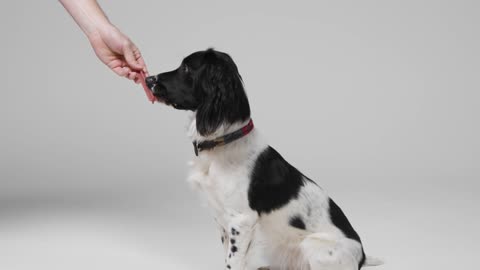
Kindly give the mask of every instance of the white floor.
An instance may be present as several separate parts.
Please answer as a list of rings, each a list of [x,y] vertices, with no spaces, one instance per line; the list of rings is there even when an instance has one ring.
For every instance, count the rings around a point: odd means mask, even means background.
[[[0,221],[0,270],[59,269],[114,269],[118,270],[137,269],[223,269],[220,241],[213,223],[192,194],[191,199],[182,202],[168,199],[168,203],[151,195],[140,196],[129,200],[104,202],[68,203],[68,199],[47,203],[32,203],[21,206],[4,207]],[[369,193],[369,187],[354,187],[336,196],[363,238],[367,252],[384,259],[386,264],[376,269],[474,269],[478,248],[480,223],[477,212],[473,212],[479,203],[473,186],[453,186],[443,183],[400,183],[396,186],[377,186],[384,191]],[[185,187],[185,193],[192,192]]]
[[[147,198],[120,201],[112,199],[108,202],[88,202],[91,198],[87,197],[85,202],[77,201],[73,203],[67,198],[50,200],[49,202],[28,203],[20,206],[13,205],[10,209],[2,208],[3,212],[0,218],[0,270],[60,269],[118,269],[208,269],[221,269],[223,259],[218,256],[221,247],[215,229],[206,215],[195,216],[194,211],[187,217],[174,213],[173,208],[167,209],[151,201]],[[185,212],[182,204],[175,208],[180,212]],[[197,206],[188,202],[191,207]]]

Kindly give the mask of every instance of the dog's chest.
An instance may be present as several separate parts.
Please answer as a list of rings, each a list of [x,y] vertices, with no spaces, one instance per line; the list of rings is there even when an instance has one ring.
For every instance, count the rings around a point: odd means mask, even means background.
[[[197,159],[191,163],[192,167],[190,173],[189,180],[193,185],[202,195],[206,200],[209,206],[214,212],[215,217],[219,222],[222,220],[228,223],[228,218],[234,215],[245,211],[249,208],[248,201],[248,189],[250,181],[250,166],[239,164],[231,164],[219,161],[204,159]]]

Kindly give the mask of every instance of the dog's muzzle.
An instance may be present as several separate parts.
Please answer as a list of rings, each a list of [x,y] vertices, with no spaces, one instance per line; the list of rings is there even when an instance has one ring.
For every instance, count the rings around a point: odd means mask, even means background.
[[[146,78],[145,79],[146,86],[148,87],[154,96],[157,102],[166,103],[166,95],[165,91],[162,91],[163,87],[161,83],[158,81],[158,77],[154,75],[155,76],[150,76]]]
[[[153,87],[156,85],[157,81],[157,77],[155,76],[150,76],[145,79],[145,80],[147,87],[151,90],[153,90]]]

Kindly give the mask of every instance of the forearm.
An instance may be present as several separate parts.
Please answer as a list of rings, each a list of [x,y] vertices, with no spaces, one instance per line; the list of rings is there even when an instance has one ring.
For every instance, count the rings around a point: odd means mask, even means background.
[[[102,29],[111,25],[108,19],[96,0],[59,0],[64,7],[70,14],[85,34],[89,37],[97,33]]]

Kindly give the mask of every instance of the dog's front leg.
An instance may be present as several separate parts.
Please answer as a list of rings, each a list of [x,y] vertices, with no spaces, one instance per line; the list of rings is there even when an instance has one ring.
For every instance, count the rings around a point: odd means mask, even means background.
[[[226,262],[226,268],[229,270],[245,270],[247,256],[250,245],[251,244],[253,231],[258,219],[258,216],[256,212],[252,212],[247,214],[236,214],[230,217],[230,220],[227,233],[228,233],[229,237]]]
[[[227,229],[223,228],[221,228],[221,241],[224,247],[225,256],[227,257],[229,252],[228,250],[229,248],[229,234],[227,233]],[[226,260],[225,261],[226,263]]]

